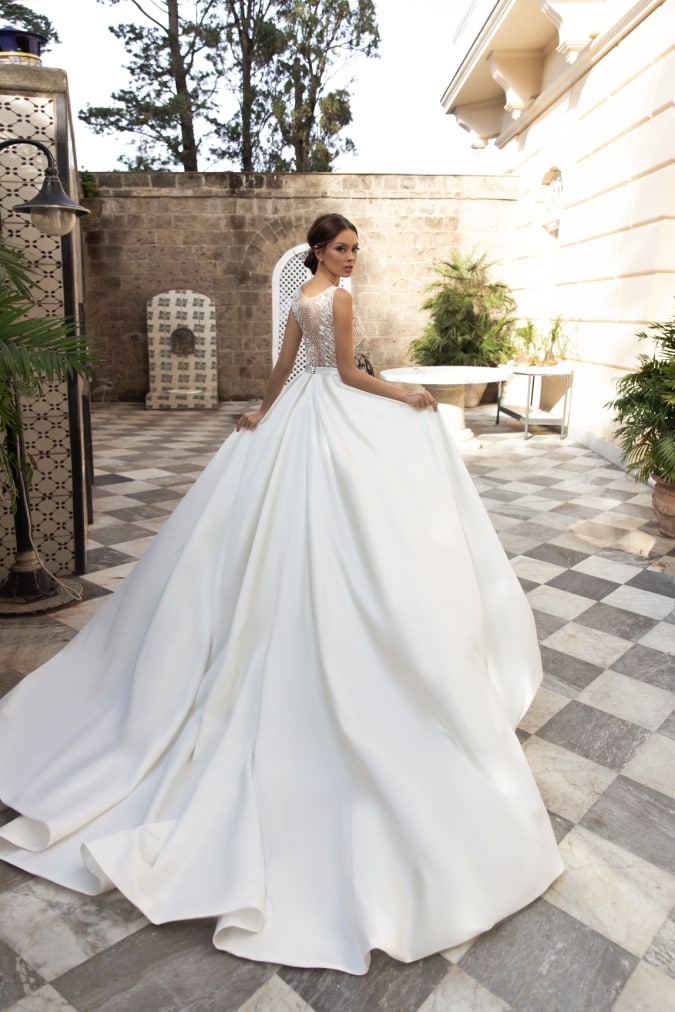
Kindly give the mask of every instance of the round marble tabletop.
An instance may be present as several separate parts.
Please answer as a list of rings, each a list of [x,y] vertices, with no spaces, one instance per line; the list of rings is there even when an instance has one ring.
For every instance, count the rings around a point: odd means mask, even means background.
[[[489,367],[477,366],[410,366],[383,370],[380,374],[381,378],[387,381],[422,385],[426,387],[431,386],[462,386],[466,384],[496,382],[507,379],[513,374],[514,368],[506,366]]]
[[[481,446],[474,434],[466,424],[464,411],[465,403],[465,386],[475,384],[486,384],[490,382],[500,382],[509,378],[514,372],[513,367],[505,366],[490,367],[478,366],[409,366],[386,369],[380,372],[380,378],[386,381],[408,385],[424,386],[439,400],[439,409],[457,443],[464,448]]]

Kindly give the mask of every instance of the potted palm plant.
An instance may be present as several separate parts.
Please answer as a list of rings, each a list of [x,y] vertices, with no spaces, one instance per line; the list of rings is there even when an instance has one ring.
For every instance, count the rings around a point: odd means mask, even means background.
[[[32,275],[30,267],[20,252],[0,241],[0,496],[13,512],[16,537],[16,556],[8,578],[0,588],[0,599],[34,600],[57,593],[55,583],[40,562],[32,540],[28,491],[32,470],[24,448],[21,397],[38,397],[43,393],[47,384],[75,375],[88,376],[91,354],[88,341],[59,319],[34,316],[37,306],[31,294]]]
[[[516,327],[513,335],[514,353],[514,360],[517,364],[534,365],[554,365],[576,353],[575,343],[568,333],[568,321],[558,313],[547,322],[538,324],[528,318]]]
[[[639,369],[616,380],[618,396],[605,406],[614,412],[618,424],[615,434],[628,470],[641,482],[653,481],[652,501],[658,520],[659,531],[669,537],[675,537],[675,318],[665,322],[650,323],[647,331],[637,333],[640,340],[652,340],[656,343],[652,354],[642,353],[638,356]]]
[[[513,339],[514,349],[514,360],[516,364],[525,365],[531,365],[536,361],[537,355],[537,350],[541,343],[541,336],[538,328],[532,319],[525,319],[515,330]]]
[[[508,361],[514,354],[515,300],[508,286],[501,282],[492,280],[490,274],[493,264],[484,253],[454,251],[450,259],[434,265],[433,270],[437,277],[427,288],[429,295],[421,307],[431,313],[431,320],[420,337],[411,343],[408,350],[413,362],[422,366],[496,366]]]

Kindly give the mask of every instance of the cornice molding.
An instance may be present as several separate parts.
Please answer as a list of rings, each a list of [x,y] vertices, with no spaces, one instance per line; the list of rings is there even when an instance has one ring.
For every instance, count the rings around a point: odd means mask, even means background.
[[[484,147],[489,139],[501,148],[522,132],[556,102],[644,20],[668,0],[639,0],[605,30],[600,31],[601,22],[611,11],[611,0],[537,0],[540,11],[558,29],[558,45],[547,47],[562,54],[566,62],[559,74],[548,84],[544,91],[540,91],[546,48],[514,52],[494,48],[495,36],[518,5],[519,0],[504,0],[493,8],[443,95],[441,103],[473,137],[472,147]],[[466,86],[478,72],[486,95],[482,101],[473,88],[473,101],[462,102],[462,92],[468,93]],[[503,98],[488,93],[491,80],[493,90],[496,84],[503,93]],[[497,118],[496,107],[501,101],[501,112]],[[478,133],[481,124],[486,133]]]
[[[442,96],[441,103],[449,113],[452,100],[450,96],[458,94],[462,86],[470,77],[477,64],[484,58],[485,53],[491,46],[491,42],[500,26],[506,21],[509,14],[519,0],[503,0],[503,3],[497,3],[467,52],[465,57]]]

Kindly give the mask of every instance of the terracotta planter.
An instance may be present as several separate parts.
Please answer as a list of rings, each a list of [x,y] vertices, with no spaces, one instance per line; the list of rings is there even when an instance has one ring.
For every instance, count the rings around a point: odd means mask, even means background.
[[[655,485],[652,496],[652,504],[657,516],[659,532],[668,537],[675,538],[675,483],[667,482],[653,475]]]

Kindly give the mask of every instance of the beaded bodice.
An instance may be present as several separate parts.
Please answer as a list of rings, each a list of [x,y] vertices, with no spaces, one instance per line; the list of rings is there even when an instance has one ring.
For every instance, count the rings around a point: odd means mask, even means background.
[[[333,297],[336,290],[336,286],[331,286],[315,296],[307,296],[299,289],[292,303],[292,312],[302,331],[307,366],[311,368],[337,367],[334,333],[333,312]],[[362,330],[360,321],[354,316],[354,343],[361,337]]]

